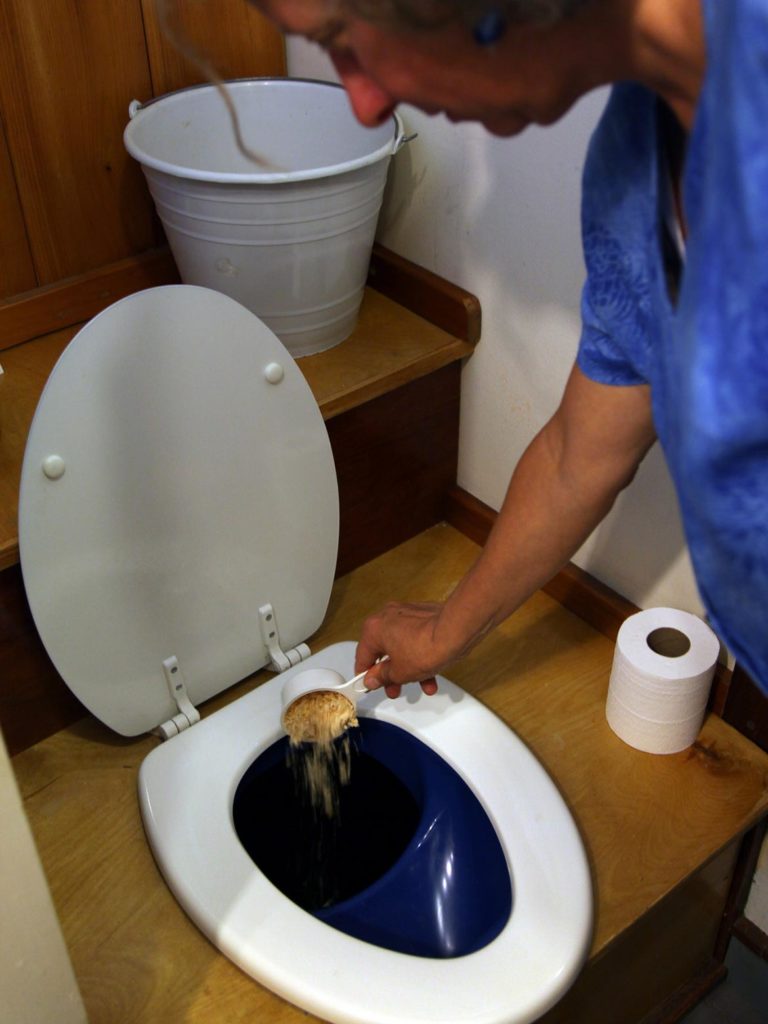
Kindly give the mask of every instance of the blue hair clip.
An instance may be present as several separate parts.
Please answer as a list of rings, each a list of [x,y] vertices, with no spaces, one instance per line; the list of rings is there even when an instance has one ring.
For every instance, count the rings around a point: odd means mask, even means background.
[[[492,8],[477,21],[473,27],[472,34],[477,44],[481,46],[488,46],[493,44],[501,38],[506,30],[507,24],[505,17],[497,8]]]

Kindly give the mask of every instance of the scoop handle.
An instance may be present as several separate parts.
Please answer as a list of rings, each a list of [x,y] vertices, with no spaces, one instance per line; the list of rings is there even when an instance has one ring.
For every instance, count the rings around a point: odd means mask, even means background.
[[[357,693],[362,693],[371,692],[363,683],[365,676],[372,666],[354,676],[347,682],[346,687]],[[384,655],[375,660],[374,664],[378,664],[383,661],[389,660],[389,655]]]

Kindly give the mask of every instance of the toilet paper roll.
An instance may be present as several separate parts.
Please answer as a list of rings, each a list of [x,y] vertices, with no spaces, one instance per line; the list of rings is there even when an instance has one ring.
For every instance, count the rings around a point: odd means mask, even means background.
[[[691,745],[701,728],[720,647],[717,637],[699,617],[683,611],[669,608],[652,608],[629,617],[622,625],[618,633],[606,705],[606,717],[613,731],[631,746],[650,753],[675,753]]]

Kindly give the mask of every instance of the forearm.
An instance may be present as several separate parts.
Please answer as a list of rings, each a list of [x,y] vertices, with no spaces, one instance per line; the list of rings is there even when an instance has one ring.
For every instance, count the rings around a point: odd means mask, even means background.
[[[465,653],[558,571],[609,510],[619,492],[628,483],[654,438],[649,389],[642,387],[621,388],[595,384],[574,368],[558,411],[525,452],[514,471],[499,517],[479,558],[443,605],[390,604],[365,621],[358,648],[355,670],[360,671],[384,654],[389,660],[373,669],[368,683],[383,682],[394,696],[401,682],[426,679],[431,689],[434,674]]]
[[[518,463],[496,522],[477,562],[455,589],[445,604],[435,624],[435,645],[452,660],[462,655],[513,612],[563,566],[606,515],[631,474],[595,476],[585,480],[575,480],[564,462],[556,425],[553,421],[535,438]]]

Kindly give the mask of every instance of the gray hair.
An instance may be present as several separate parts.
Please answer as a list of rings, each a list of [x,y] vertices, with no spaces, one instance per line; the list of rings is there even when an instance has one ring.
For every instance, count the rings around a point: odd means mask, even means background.
[[[471,25],[491,11],[499,13],[512,23],[553,24],[570,16],[591,0],[342,0],[342,5],[346,5],[362,17],[373,22],[386,22],[414,28],[424,29],[435,28],[459,19]]]

